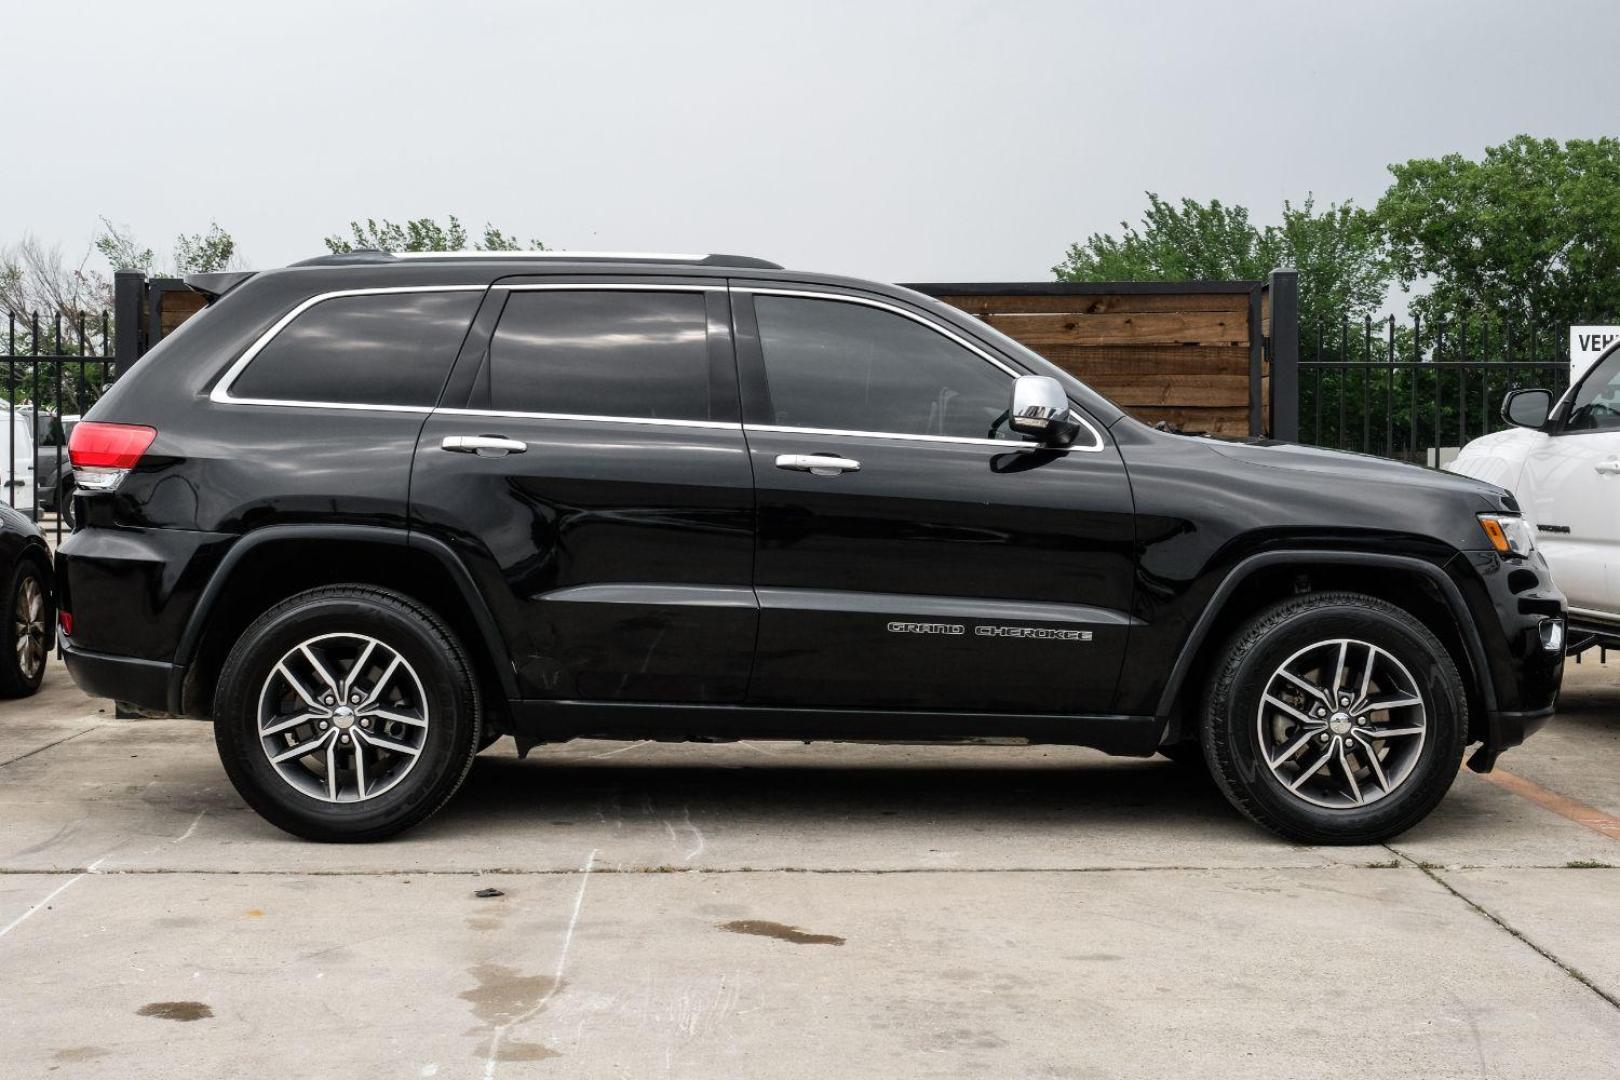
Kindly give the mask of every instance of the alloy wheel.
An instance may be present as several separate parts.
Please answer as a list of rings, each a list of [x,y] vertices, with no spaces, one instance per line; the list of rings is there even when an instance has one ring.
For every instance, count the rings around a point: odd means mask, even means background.
[[[1272,774],[1292,796],[1316,806],[1331,809],[1358,809],[1389,796],[1411,776],[1420,758],[1427,734],[1427,715],[1423,698],[1409,670],[1393,654],[1371,643],[1354,639],[1328,639],[1301,649],[1283,662],[1268,680],[1256,715],[1260,750]]]
[[[14,605],[14,634],[17,666],[24,679],[30,683],[42,673],[46,658],[45,651],[46,630],[44,593],[38,577],[26,574],[17,589]]]
[[[362,634],[340,633],[313,637],[289,649],[273,667],[259,694],[257,734],[267,759],[281,779],[305,795],[332,803],[355,803],[377,798],[398,784],[415,766],[424,752],[431,717],[422,681],[403,655],[379,639]]]

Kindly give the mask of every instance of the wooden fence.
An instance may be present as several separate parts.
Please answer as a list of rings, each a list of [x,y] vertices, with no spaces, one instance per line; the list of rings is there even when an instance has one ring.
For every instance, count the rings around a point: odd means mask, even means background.
[[[1137,418],[1149,423],[1165,422],[1185,431],[1232,437],[1272,433],[1269,335],[1272,286],[1270,282],[1084,283],[932,283],[911,286],[981,319],[1078,377]]]

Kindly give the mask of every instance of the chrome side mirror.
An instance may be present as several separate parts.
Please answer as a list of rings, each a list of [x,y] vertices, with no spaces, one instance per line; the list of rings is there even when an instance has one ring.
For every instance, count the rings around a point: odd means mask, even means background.
[[[1503,401],[1501,415],[1507,423],[1517,426],[1538,429],[1545,425],[1549,417],[1552,405],[1552,393],[1545,389],[1527,389],[1508,392]]]
[[[1071,405],[1062,386],[1057,380],[1047,376],[1024,375],[1014,381],[1008,417],[1008,427],[1015,432],[1032,437],[1047,445],[1065,445],[1074,438],[1077,426],[1070,414]]]

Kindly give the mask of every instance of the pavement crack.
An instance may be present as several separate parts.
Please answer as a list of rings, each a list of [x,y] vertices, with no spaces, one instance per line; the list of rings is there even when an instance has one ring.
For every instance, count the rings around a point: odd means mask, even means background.
[[[796,874],[831,876],[870,876],[1016,874],[1027,875],[1197,873],[1273,873],[1282,872],[1327,873],[1344,871],[1385,872],[1398,868],[1385,863],[1366,864],[1284,864],[1026,867],[811,868],[803,867],[718,867],[657,865],[635,866],[594,866],[593,875],[741,875]],[[491,867],[454,869],[414,867],[383,869],[338,869],[294,868],[270,870],[225,869],[202,867],[125,867],[98,871],[107,876],[327,877],[479,877],[485,875],[515,877],[570,876],[580,873],[578,868]],[[1403,855],[1400,860],[1419,869],[1458,870],[1564,870],[1581,873],[1586,868],[1562,863],[1536,864],[1450,864],[1438,867],[1417,862]],[[0,867],[0,876],[56,876],[86,872],[86,867]]]
[[[1400,858],[1408,862],[1435,883],[1471,908],[1481,916],[1552,964],[1565,974],[1592,992],[1615,1010],[1620,1011],[1620,999],[1606,991],[1577,969],[1564,962],[1555,954],[1535,941],[1502,918],[1465,894],[1439,874],[1438,869],[1395,851]]]
[[[0,762],[0,768],[26,759],[80,737],[98,729],[102,725],[95,725],[16,756]]]

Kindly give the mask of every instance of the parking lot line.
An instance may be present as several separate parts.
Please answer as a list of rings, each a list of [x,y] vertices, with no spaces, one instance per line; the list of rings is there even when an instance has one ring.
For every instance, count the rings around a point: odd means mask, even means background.
[[[1620,841],[1620,819],[1589,805],[1541,786],[1525,778],[1498,768],[1488,773],[1477,774],[1480,778],[1613,840]]]
[[[101,863],[105,861],[105,857],[91,864],[82,872],[63,883],[0,930],[0,939],[5,937],[39,911],[47,907],[51,902],[76,883],[86,877],[96,873]]]

